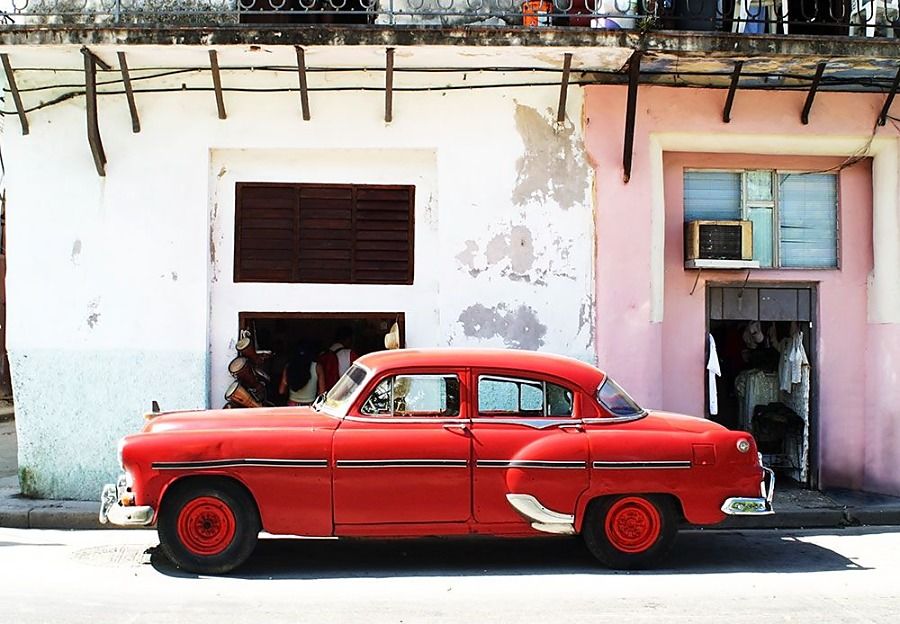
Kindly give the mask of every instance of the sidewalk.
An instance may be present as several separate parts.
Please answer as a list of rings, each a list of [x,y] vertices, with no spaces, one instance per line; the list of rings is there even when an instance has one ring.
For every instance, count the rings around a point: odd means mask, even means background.
[[[896,497],[845,490],[831,490],[824,492],[780,487],[776,484],[774,503],[776,513],[770,516],[754,517],[733,517],[711,528],[720,529],[793,528],[835,528],[863,525],[887,525],[900,526],[900,497]],[[15,424],[13,420],[0,421],[0,527],[52,529],[96,529],[110,526],[98,522],[99,498],[95,501],[62,501],[31,499],[20,496],[16,469],[16,449]]]

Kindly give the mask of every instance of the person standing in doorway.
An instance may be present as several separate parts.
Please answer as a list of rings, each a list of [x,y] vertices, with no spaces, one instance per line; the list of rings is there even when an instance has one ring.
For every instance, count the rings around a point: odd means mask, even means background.
[[[320,385],[320,380],[323,375],[322,365],[317,362],[315,356],[315,352],[309,345],[300,345],[295,351],[294,355],[284,368],[278,390],[281,395],[288,394],[287,404],[291,406],[304,405],[311,405],[316,399]]]
[[[319,379],[319,394],[323,393],[331,389],[342,375],[346,372],[358,356],[352,349],[353,331],[349,326],[342,326],[335,332],[335,341],[327,351],[320,357],[319,362],[322,368],[322,375]]]

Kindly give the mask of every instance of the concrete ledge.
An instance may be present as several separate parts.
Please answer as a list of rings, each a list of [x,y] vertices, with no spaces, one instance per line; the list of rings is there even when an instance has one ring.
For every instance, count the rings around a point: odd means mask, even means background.
[[[873,508],[864,508],[848,509],[847,514],[852,524],[857,525],[873,526],[884,525],[891,525],[895,526],[900,525],[900,505],[896,506]]]
[[[787,529],[812,528],[829,528],[850,526],[852,522],[843,509],[812,509],[810,510],[797,510],[778,512],[768,516],[737,516],[728,518],[721,523],[707,528],[724,529],[760,529],[783,528]],[[898,517],[896,524],[900,524],[900,517]]]

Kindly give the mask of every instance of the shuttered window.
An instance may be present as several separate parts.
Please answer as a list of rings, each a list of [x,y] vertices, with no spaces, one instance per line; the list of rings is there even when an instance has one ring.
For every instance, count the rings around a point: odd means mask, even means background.
[[[413,278],[414,186],[336,185],[238,183],[236,189],[235,261],[234,273],[236,282],[359,283],[382,284],[412,284]]]
[[[779,179],[780,245],[781,265],[785,267],[814,267],[831,268],[837,266],[837,230],[836,225],[837,187],[835,174],[780,174]]]
[[[772,170],[720,171],[689,170],[684,172],[684,221],[705,220],[749,220],[753,222],[753,257],[763,267],[816,268],[836,268],[838,263],[837,206],[837,175],[830,173],[785,173]]]

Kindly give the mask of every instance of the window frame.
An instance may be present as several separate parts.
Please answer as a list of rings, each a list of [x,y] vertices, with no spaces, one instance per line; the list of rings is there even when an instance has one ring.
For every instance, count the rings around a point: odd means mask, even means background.
[[[577,418],[577,393],[571,387],[556,381],[549,381],[542,377],[531,378],[519,377],[507,374],[478,371],[474,377],[474,384],[473,417],[491,419],[520,418],[573,419]],[[542,414],[538,415],[523,413],[521,406],[521,389],[519,393],[519,410],[515,412],[502,412],[496,413],[482,412],[480,408],[480,384],[483,379],[491,381],[509,382],[532,385],[540,384],[542,395]],[[556,386],[561,388],[571,395],[571,413],[567,415],[548,415],[547,388],[548,384]]]
[[[235,181],[234,194],[234,221],[232,233],[233,239],[233,270],[232,279],[234,283],[325,284],[368,285],[413,285],[415,273],[415,206],[416,188],[415,184],[326,183],[299,182]],[[244,188],[269,188],[292,189],[295,194],[295,204],[293,214],[295,232],[293,238],[292,261],[292,275],[289,280],[269,278],[248,278],[241,275],[241,254],[242,250],[241,227],[243,220],[244,203],[242,193]],[[336,279],[301,279],[298,272],[302,235],[300,228],[302,209],[300,195],[303,189],[316,189],[349,190],[351,194],[351,214],[350,218],[352,225],[350,278],[346,280]],[[354,275],[357,246],[360,240],[356,229],[358,205],[357,193],[361,190],[388,191],[407,190],[408,196],[406,242],[408,246],[405,278],[396,280],[370,280],[360,279]]]
[[[439,421],[463,419],[465,386],[461,375],[456,372],[404,372],[388,372],[371,385],[371,389],[364,395],[360,392],[360,401],[357,410],[361,418],[384,420],[395,419],[402,422],[407,422],[413,419],[419,419]],[[405,412],[399,415],[394,409],[394,396],[395,380],[400,377],[455,379],[458,385],[459,405],[456,414],[451,414],[435,412]],[[373,413],[367,413],[364,409],[370,398],[381,384],[389,380],[391,384],[391,390],[389,400],[391,411],[385,414]]]
[[[767,208],[771,204],[773,211],[772,246],[773,266],[760,266],[758,270],[811,271],[811,270],[826,271],[840,270],[842,266],[841,191],[841,177],[838,171],[825,171],[794,169],[753,167],[714,168],[693,167],[683,167],[682,172],[682,220],[686,224],[684,200],[684,177],[686,173],[733,173],[740,174],[740,196],[741,220],[749,221],[749,209],[755,207]],[[778,175],[817,174],[833,175],[835,183],[835,265],[827,267],[791,266],[781,266],[782,244],[780,229],[781,221]],[[746,173],[752,171],[769,171],[772,176],[772,201],[748,200]]]

